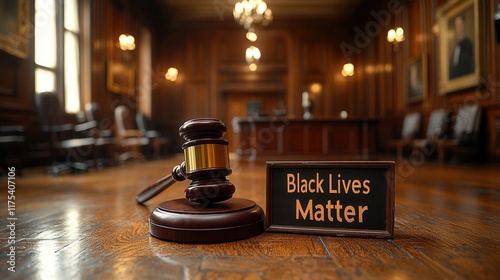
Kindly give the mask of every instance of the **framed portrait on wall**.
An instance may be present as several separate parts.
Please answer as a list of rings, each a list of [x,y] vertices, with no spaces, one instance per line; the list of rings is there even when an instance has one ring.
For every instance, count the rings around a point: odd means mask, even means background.
[[[28,57],[30,29],[29,14],[29,0],[10,0],[8,1],[0,1],[0,49],[10,54],[24,59]]]
[[[410,60],[407,67],[406,79],[407,83],[407,102],[412,103],[421,101],[425,98],[425,94],[427,87],[427,62],[426,57],[427,56],[423,55]]]
[[[479,85],[482,66],[481,63],[482,37],[480,33],[480,16],[478,4],[478,0],[450,0],[438,9],[439,39],[438,65],[439,77],[438,89],[440,94],[445,94]]]
[[[107,77],[107,87],[109,91],[114,93],[132,95],[134,94],[135,80],[135,72],[133,66],[111,61],[108,62]]]

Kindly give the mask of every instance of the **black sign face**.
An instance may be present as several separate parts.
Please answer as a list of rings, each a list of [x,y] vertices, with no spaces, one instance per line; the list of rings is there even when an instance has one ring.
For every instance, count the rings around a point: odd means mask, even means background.
[[[287,162],[267,162],[267,214],[268,230],[271,231],[365,237],[386,238],[393,238],[394,226],[394,162],[390,161],[318,162]]]

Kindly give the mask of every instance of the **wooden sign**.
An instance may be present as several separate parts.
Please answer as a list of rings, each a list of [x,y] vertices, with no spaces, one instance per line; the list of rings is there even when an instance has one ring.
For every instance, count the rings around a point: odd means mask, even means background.
[[[328,162],[308,161],[302,162],[284,161],[282,162],[267,162],[267,217],[268,231],[345,236],[380,238],[393,238],[394,232],[394,161],[374,161]]]

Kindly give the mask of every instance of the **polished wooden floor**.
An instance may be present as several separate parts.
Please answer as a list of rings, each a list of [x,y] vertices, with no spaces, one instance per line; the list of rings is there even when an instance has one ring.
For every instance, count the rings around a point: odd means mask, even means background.
[[[183,244],[161,241],[148,234],[148,217],[157,204],[164,200],[182,197],[187,182],[178,183],[141,207],[133,199],[143,188],[169,172],[183,158],[175,157],[170,159],[138,163],[130,163],[123,167],[112,167],[83,174],[52,177],[43,174],[43,169],[26,169],[23,176],[15,177],[15,214],[15,230],[5,227],[10,224],[7,209],[7,177],[2,177],[2,226],[0,232],[2,251],[0,259],[0,279],[331,279],[498,279],[500,272],[500,170],[498,166],[465,166],[397,161],[395,238],[390,240],[273,233],[267,232],[246,240],[216,244]],[[261,163],[242,163],[232,162],[233,173],[229,178],[238,188],[235,196],[252,199],[265,209],[265,165]],[[10,239],[11,234],[15,235],[15,272],[9,271]]]

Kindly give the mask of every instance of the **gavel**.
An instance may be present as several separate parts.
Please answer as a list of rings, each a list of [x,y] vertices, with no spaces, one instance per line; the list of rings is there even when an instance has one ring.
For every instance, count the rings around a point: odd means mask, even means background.
[[[235,191],[235,186],[225,178],[232,173],[229,161],[228,141],[222,138],[227,129],[224,123],[218,119],[210,118],[199,118],[186,121],[179,129],[179,133],[186,141],[182,146],[184,153],[185,161],[174,167],[171,173],[154,183],[139,194],[136,198],[137,203],[141,204],[157,195],[177,181],[182,181],[186,179],[192,180],[190,184],[185,191],[185,196],[190,202],[198,204],[209,204],[226,200],[231,198]]]
[[[227,129],[223,122],[217,119],[209,118],[200,118],[187,121],[179,128],[179,134],[187,141],[182,145],[185,161],[174,167],[170,175],[166,176],[147,188],[135,198],[139,205],[155,196],[177,181],[188,179],[192,180],[185,192],[185,198],[175,199],[162,202],[152,211],[149,220],[149,231],[152,236],[169,241],[195,243],[222,242],[247,238],[265,232],[265,216],[261,207],[251,200],[242,198],[232,198],[236,187],[225,178],[231,173],[229,158],[228,141],[221,138]]]

